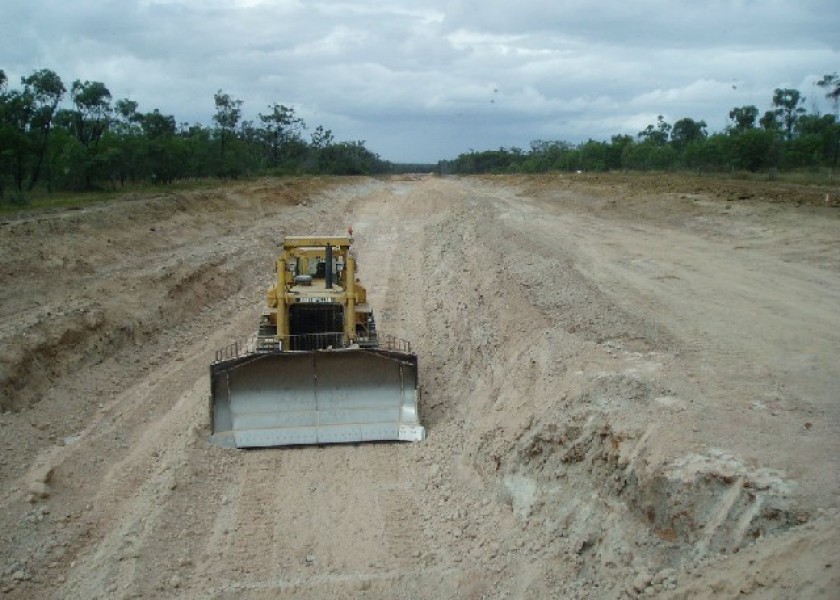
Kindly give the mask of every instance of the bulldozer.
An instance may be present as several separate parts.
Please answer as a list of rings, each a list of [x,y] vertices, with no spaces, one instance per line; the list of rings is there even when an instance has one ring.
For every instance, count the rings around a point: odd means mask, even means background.
[[[395,440],[418,441],[425,439],[425,430],[419,419],[418,360],[407,341],[379,334],[364,286],[357,277],[358,270],[351,236],[286,236],[282,242],[282,251],[276,262],[276,282],[267,291],[267,309],[261,317],[256,334],[245,345],[235,343],[218,351],[210,369],[210,398],[211,442],[219,446],[244,448]]]

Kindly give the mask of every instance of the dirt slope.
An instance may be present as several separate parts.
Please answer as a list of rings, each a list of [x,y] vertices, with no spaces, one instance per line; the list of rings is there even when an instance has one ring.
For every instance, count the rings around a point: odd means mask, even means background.
[[[470,179],[420,177],[302,182],[267,181],[157,198],[131,198],[98,208],[30,217],[0,224],[0,443],[0,593],[11,598],[199,598],[636,597],[835,597],[840,585],[840,406],[840,220],[829,191],[759,185],[754,191],[697,181],[567,177]],[[379,444],[232,452],[207,445],[207,367],[216,349],[253,332],[281,234],[340,233],[353,224],[361,269],[381,331],[411,340],[420,357],[423,417],[430,437],[420,444]]]

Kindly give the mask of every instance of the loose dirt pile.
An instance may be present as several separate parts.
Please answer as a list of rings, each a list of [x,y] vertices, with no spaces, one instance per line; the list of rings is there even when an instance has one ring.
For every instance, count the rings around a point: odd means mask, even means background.
[[[840,405],[840,216],[834,202],[839,190],[703,179],[557,176],[544,178],[271,180],[159,197],[135,197],[79,211],[34,215],[0,224],[0,479],[0,592],[10,598],[561,597],[835,597],[840,585]],[[253,334],[282,234],[340,233],[353,224],[360,266],[381,331],[411,340],[421,360],[422,415],[430,437],[424,443],[355,445],[231,452],[208,445],[208,366],[216,348]]]

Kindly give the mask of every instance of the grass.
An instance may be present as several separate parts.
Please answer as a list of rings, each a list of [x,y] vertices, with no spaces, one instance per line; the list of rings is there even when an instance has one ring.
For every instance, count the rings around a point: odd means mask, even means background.
[[[50,194],[38,190],[31,192],[24,192],[22,196],[23,200],[17,199],[10,199],[9,194],[0,205],[0,214],[11,214],[52,209],[61,209],[80,208],[87,205],[112,199],[119,195],[118,193],[97,193],[93,192],[79,193],[63,192]]]
[[[266,175],[260,174],[234,180],[213,178],[179,180],[174,183],[154,185],[150,183],[127,184],[114,190],[103,190],[80,192],[50,192],[42,188],[37,188],[33,191],[20,193],[14,190],[7,189],[5,196],[0,201],[0,215],[12,215],[23,213],[57,210],[77,209],[121,198],[128,194],[140,196],[152,196],[169,193],[208,189],[256,180]],[[840,186],[840,174],[827,168],[790,171],[781,171],[772,175],[766,171],[762,172],[736,172],[724,173],[706,172],[699,174],[695,171],[672,171],[658,174],[668,177],[687,177],[698,176],[708,180],[729,181],[762,182],[808,186]],[[654,172],[622,171],[620,175],[632,177],[636,173],[641,180]],[[592,172],[591,174],[604,176],[609,174]]]
[[[703,173],[704,176],[715,177],[726,180],[758,181],[756,182],[769,181],[805,185],[825,185],[840,184],[840,173],[834,172],[829,168],[820,168],[816,169],[804,169],[772,172],[767,170],[755,172],[739,171],[728,173],[719,173],[709,172]]]
[[[65,209],[77,209],[118,199],[130,194],[141,196],[152,196],[169,193],[214,188],[229,184],[241,183],[250,179],[225,180],[212,178],[200,179],[180,180],[171,184],[162,184],[154,185],[150,183],[127,184],[114,190],[105,189],[81,192],[72,192],[66,191],[50,192],[42,188],[37,188],[31,192],[6,191],[5,197],[0,200],[0,214],[4,215]]]

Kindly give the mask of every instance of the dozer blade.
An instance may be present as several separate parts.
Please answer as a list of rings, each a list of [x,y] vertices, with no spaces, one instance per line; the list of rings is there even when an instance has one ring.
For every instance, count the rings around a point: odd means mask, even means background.
[[[212,442],[222,446],[253,447],[391,440],[418,441],[424,439],[425,431],[419,422],[418,411],[417,360],[416,355],[377,349],[345,349],[307,352],[257,353],[211,364],[211,401]]]

